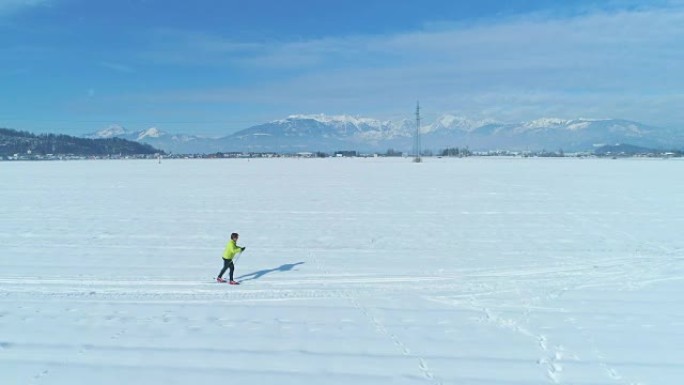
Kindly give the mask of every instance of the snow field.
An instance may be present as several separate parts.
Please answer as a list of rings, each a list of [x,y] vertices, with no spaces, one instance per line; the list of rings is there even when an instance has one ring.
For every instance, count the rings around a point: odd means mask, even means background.
[[[430,159],[415,165],[408,159],[279,159],[146,161],[0,162],[0,382],[8,384],[157,384],[183,384],[210,381],[253,381],[258,383],[381,384],[679,384],[684,377],[682,226],[684,222],[681,174],[683,163],[677,160],[525,159],[470,158],[466,159]],[[239,232],[247,251],[238,264],[235,276],[244,281],[239,288],[212,282],[221,266],[220,255],[232,231]]]

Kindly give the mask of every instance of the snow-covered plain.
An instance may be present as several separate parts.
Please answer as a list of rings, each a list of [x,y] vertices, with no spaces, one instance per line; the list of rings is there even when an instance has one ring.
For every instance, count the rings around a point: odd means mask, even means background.
[[[328,159],[297,159],[31,162],[0,162],[0,384],[8,384],[314,384],[684,384],[684,162],[677,160],[537,159],[429,159],[418,165],[407,159]],[[221,266],[220,255],[231,232],[237,231],[247,251],[238,262],[236,274],[244,284],[235,287],[213,281]]]

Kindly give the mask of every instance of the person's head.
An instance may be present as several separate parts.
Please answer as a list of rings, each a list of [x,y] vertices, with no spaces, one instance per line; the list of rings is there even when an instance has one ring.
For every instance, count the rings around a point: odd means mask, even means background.
[[[237,241],[239,236],[239,234],[237,233],[232,233],[231,235],[231,239]]]

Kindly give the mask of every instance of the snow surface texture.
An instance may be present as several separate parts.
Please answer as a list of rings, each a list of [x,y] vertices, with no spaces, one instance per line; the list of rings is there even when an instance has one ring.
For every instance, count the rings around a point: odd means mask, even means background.
[[[304,384],[681,384],[684,379],[684,212],[682,160],[517,159],[427,159],[419,165],[407,159],[365,159],[309,159],[40,162],[1,162],[0,172],[0,383],[9,384]],[[238,243],[248,248],[235,268],[241,287],[213,282],[221,266],[221,253],[232,231],[242,234]]]

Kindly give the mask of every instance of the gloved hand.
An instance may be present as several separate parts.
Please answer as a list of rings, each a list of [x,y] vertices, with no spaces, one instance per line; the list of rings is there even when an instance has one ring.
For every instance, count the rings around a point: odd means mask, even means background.
[[[245,247],[243,247],[242,246],[241,251],[243,251],[247,248]]]

